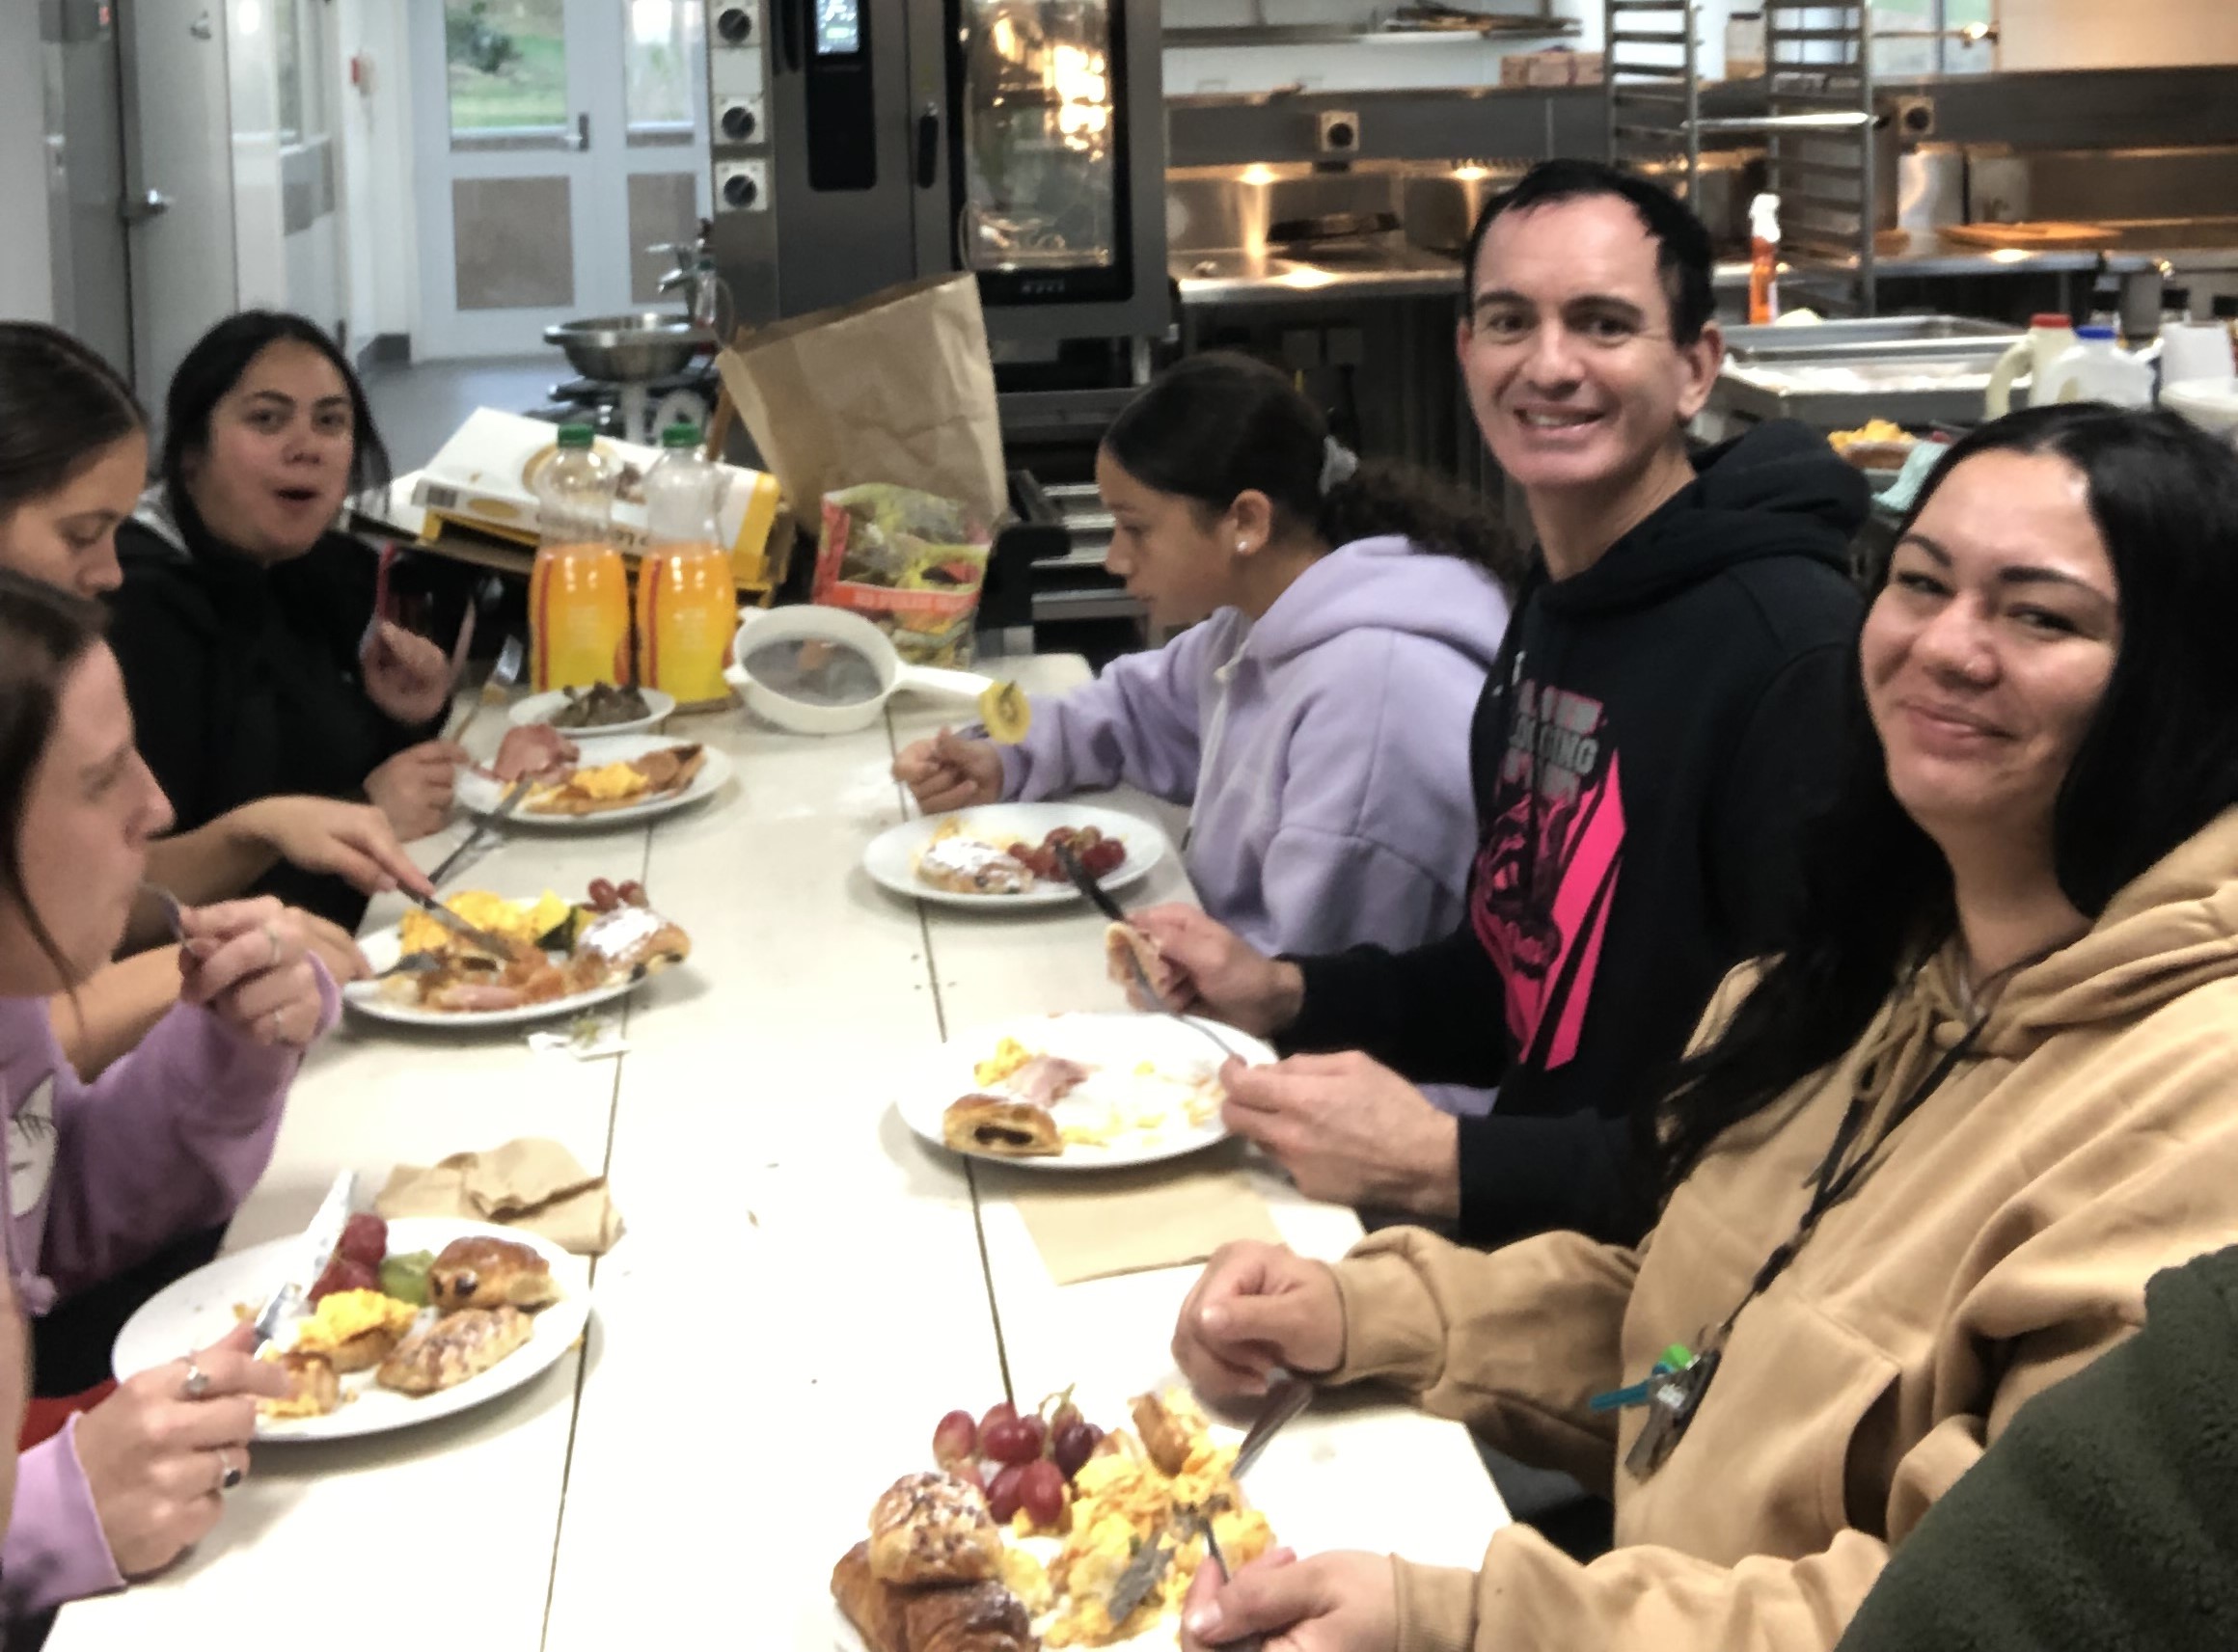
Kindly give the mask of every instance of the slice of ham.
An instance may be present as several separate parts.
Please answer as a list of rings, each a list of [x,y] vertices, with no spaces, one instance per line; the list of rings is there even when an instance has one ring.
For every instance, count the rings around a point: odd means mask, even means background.
[[[1090,1076],[1090,1068],[1064,1058],[1042,1053],[1033,1057],[1009,1075],[1004,1087],[1020,1098],[1045,1106],[1051,1105]]]
[[[577,760],[580,748],[562,733],[545,723],[514,726],[505,734],[494,761],[481,771],[491,778],[509,786],[524,778],[554,779]]]

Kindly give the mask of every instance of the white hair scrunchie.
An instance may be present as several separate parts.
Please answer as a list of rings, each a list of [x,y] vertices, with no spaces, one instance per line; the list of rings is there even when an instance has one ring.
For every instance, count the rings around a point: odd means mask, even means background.
[[[1353,475],[1359,465],[1358,455],[1347,447],[1332,435],[1324,439],[1324,461],[1320,476],[1319,491],[1324,499],[1337,487]]]

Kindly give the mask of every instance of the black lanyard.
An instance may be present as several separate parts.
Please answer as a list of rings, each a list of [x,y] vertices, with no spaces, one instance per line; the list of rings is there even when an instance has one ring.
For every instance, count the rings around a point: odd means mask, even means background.
[[[1932,1097],[1975,1045],[1988,1019],[1986,1012],[1975,1019],[1923,1079],[1895,1106],[1880,1132],[1856,1156],[1844,1158],[1870,1113],[1871,1103],[1865,1096],[1853,1096],[1828,1151],[1814,1175],[1814,1194],[1790,1237],[1773,1250],[1757,1272],[1746,1293],[1705,1342],[1708,1346],[1720,1346],[1742,1311],[1769,1288],[1812,1238],[1821,1218],[1853,1190],[1872,1166],[1895,1131]]]

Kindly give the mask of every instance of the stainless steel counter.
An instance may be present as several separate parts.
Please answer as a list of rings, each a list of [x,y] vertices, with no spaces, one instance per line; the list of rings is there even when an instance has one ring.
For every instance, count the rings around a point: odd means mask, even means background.
[[[1397,299],[1460,295],[1461,284],[1459,259],[1402,243],[1379,243],[1343,250],[1325,249],[1309,261],[1272,254],[1232,250],[1175,254],[1168,262],[1185,309],[1239,305],[1302,304],[1341,299]]]
[[[1404,244],[1318,252],[1309,259],[1234,250],[1174,254],[1168,264],[1185,308],[1324,302],[1331,299],[1407,298],[1458,295],[1461,284],[1459,258]],[[1995,275],[2142,274],[2164,259],[2190,268],[2238,268],[2238,220],[2207,220],[2193,224],[2169,224],[2124,228],[2118,250],[1989,250],[1948,242],[1937,236],[1918,236],[1903,256],[1879,259],[1876,267],[1884,279],[1927,279]],[[1714,283],[1723,291],[1746,287],[1750,269],[1746,261],[1731,260],[1715,265]]]

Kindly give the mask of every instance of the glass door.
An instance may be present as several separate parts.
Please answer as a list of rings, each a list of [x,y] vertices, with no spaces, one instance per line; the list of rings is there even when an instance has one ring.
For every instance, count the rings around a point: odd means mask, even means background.
[[[691,239],[707,209],[703,45],[697,0],[411,0],[421,306],[413,349],[422,358],[534,354],[543,351],[542,333],[551,323],[663,304],[657,284],[670,263],[651,246]]]
[[[1119,66],[1125,62],[1124,17],[1115,0],[959,0],[961,14],[952,68],[956,119],[950,165],[960,262],[979,273],[990,301],[1121,299],[1131,292],[1128,150]]]

